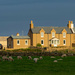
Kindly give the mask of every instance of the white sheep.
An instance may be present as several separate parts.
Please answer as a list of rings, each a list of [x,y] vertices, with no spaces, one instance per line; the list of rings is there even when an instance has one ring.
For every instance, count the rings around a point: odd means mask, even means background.
[[[4,62],[4,60],[8,60],[10,59],[6,56],[3,56],[2,58]]]
[[[68,55],[64,54],[60,57],[66,57]]]
[[[64,60],[62,59],[57,59],[60,60]]]
[[[10,55],[9,57],[9,61],[14,61],[14,60]]]
[[[36,64],[38,62],[36,61],[40,58],[35,58],[33,59]]]
[[[32,57],[30,56],[28,56],[28,59],[32,59]]]
[[[51,56],[51,58],[56,58],[53,56]]]
[[[42,55],[41,57],[40,55],[40,59],[43,59]]]
[[[22,57],[21,56],[17,56],[17,59],[22,59]]]
[[[56,60],[52,61],[55,62],[59,62]]]

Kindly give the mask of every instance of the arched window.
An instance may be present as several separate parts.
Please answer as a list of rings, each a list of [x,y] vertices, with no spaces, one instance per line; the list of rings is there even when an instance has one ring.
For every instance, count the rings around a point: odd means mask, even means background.
[[[66,40],[63,40],[63,45],[66,45]]]
[[[28,45],[28,40],[25,40],[25,45]]]
[[[18,39],[17,41],[17,45],[20,45],[20,41]]]
[[[41,40],[41,45],[44,45],[44,40]]]

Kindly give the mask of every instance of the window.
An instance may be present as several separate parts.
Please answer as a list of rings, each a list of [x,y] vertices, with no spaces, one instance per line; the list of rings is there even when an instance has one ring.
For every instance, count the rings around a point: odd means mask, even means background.
[[[64,39],[66,37],[66,33],[64,31],[63,36]]]
[[[66,45],[66,40],[63,40],[63,45]]]
[[[59,44],[59,40],[57,40],[57,44]]]
[[[20,41],[18,39],[17,41],[17,45],[20,45]]]
[[[52,37],[55,37],[55,32],[52,32]]]
[[[25,45],[28,45],[28,40],[25,40]]]
[[[59,44],[59,40],[53,40],[52,39],[51,44],[57,44],[58,45]]]
[[[41,37],[44,37],[44,33],[42,31],[41,33]]]
[[[44,40],[41,40],[41,45],[44,45]]]

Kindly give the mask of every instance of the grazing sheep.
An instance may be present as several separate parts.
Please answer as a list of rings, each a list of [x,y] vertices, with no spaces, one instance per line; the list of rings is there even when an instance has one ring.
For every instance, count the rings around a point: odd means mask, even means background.
[[[52,61],[55,62],[59,62],[56,60]]]
[[[68,53],[68,56],[73,56],[73,53]]]
[[[56,58],[53,56],[51,56],[51,58]]]
[[[14,61],[14,60],[10,55],[9,57],[9,61]]]
[[[33,59],[36,64],[38,62],[36,61],[40,58],[35,58]]]
[[[40,59],[43,59],[42,55],[41,57],[40,55]]]
[[[28,59],[32,59],[32,57],[30,56],[28,56]]]
[[[10,59],[6,56],[3,56],[2,58],[4,62],[4,60],[8,60]]]
[[[64,54],[60,57],[66,57],[68,55]]]
[[[62,59],[57,59],[60,60],[64,60]]]
[[[21,56],[17,56],[17,59],[22,59],[22,57]]]

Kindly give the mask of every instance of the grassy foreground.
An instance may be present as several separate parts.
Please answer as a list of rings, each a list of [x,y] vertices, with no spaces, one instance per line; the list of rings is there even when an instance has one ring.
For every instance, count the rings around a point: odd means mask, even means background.
[[[24,55],[22,60],[18,60],[16,57],[12,57],[14,58],[14,61],[0,61],[0,75],[75,75],[75,57],[74,56],[61,58],[64,60],[58,60],[58,62],[56,63],[52,62],[55,60],[60,58],[62,57],[56,56],[56,58],[50,58],[50,56],[43,56],[43,59],[42,60],[38,60],[37,64],[36,62],[35,64],[33,60],[29,60],[26,55],[24,58]],[[40,57],[38,56],[33,56],[32,58],[36,57]]]

